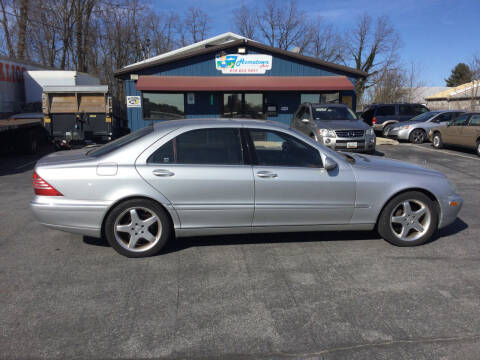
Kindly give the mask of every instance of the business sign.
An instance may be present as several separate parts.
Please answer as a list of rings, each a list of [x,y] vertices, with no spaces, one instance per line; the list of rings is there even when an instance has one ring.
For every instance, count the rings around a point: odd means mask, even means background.
[[[141,106],[141,97],[139,96],[126,96],[127,107],[130,108],[140,108]]]
[[[247,55],[235,54],[218,56],[215,59],[216,69],[221,71],[224,74],[265,74],[266,71],[272,69],[272,56],[268,55],[250,54]]]

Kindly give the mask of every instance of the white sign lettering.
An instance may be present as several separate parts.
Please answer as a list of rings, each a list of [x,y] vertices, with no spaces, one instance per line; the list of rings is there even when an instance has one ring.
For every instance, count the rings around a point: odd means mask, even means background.
[[[266,71],[272,69],[272,56],[268,55],[254,54],[243,55],[239,54],[232,54],[228,55],[218,56],[215,59],[216,69],[221,71],[224,74],[265,74]]]

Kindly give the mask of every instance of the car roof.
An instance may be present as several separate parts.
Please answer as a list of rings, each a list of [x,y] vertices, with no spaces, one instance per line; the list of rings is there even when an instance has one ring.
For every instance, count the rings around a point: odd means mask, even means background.
[[[154,131],[164,131],[168,128],[177,128],[193,126],[193,127],[200,126],[210,127],[211,126],[222,126],[235,127],[252,126],[289,129],[290,127],[277,121],[241,118],[193,118],[191,119],[177,119],[161,121],[154,124]]]
[[[320,106],[325,107],[346,107],[348,106],[344,104],[334,103],[318,103],[307,102],[300,104],[303,105]]]

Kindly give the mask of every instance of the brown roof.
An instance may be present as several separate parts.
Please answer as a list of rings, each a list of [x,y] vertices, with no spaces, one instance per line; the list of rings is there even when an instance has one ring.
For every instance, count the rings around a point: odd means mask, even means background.
[[[290,76],[286,77],[268,76],[263,77],[253,76],[140,76],[136,84],[136,89],[143,91],[176,91],[180,92],[193,91],[301,91],[338,90],[353,90],[355,85],[345,76],[316,76],[296,77]]]
[[[224,44],[213,46],[198,50],[183,53],[169,57],[136,65],[125,67],[114,72],[114,76],[119,76],[148,68],[186,59],[196,56],[220,51],[228,48],[247,44],[249,46],[277,54],[289,57],[311,63],[333,69],[349,73],[355,76],[361,77],[365,77],[368,75],[366,72],[349,67],[324,61],[317,58],[312,57],[299,54],[262,44],[255,41],[250,41],[246,39],[240,39],[240,40],[228,42]]]

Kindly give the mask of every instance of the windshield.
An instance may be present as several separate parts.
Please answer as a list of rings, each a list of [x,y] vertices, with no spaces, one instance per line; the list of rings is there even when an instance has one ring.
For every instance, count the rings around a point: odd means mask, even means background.
[[[324,107],[320,106],[316,107],[312,107],[313,113],[313,119],[316,120],[349,120],[347,121],[357,120],[356,116],[349,108],[345,107],[337,106],[333,107],[323,106]]]
[[[436,112],[430,111],[431,112],[426,112],[422,114],[418,115],[408,121],[412,122],[423,122],[428,120],[440,112]]]
[[[117,139],[102,146],[98,148],[94,148],[90,150],[86,153],[87,156],[98,157],[109,153],[117,149],[135,141],[152,132],[154,126],[150,125],[148,126],[129,134]]]

